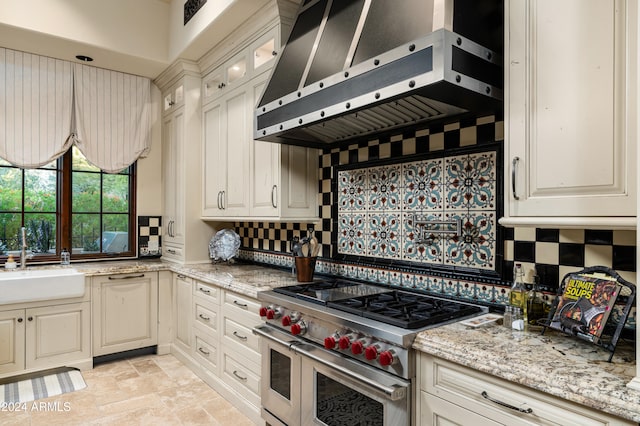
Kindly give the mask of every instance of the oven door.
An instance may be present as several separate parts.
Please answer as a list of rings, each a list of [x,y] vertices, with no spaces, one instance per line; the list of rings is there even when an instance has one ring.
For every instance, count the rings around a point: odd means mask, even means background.
[[[362,363],[358,363],[337,353],[293,337],[267,325],[254,328],[255,333],[262,336],[262,377],[261,400],[263,408],[263,417],[270,423],[271,416],[275,416],[285,425],[313,425],[346,426],[367,424],[373,426],[402,426],[410,424],[411,382]]]
[[[301,358],[289,349],[290,342],[263,335],[261,343],[262,350],[261,363],[261,393],[262,417],[271,425],[278,425],[277,419],[285,425],[299,425],[301,401],[300,389],[301,385]],[[281,338],[286,338],[285,333],[279,333]]]

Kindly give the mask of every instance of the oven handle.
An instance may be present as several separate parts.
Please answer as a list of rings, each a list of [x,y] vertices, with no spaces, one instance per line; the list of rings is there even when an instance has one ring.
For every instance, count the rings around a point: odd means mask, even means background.
[[[392,401],[397,401],[406,398],[406,387],[394,385],[386,386],[362,375],[341,366],[332,363],[304,348],[305,345],[313,350],[317,349],[313,346],[298,340],[288,341],[283,340],[276,337],[271,333],[271,329],[266,326],[261,325],[253,328],[254,333],[284,346],[295,353],[305,356],[328,367],[332,368],[353,379],[379,391]]]

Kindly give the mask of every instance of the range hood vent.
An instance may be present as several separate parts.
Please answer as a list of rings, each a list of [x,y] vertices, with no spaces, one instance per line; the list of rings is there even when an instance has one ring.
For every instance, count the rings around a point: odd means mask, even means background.
[[[437,119],[471,113],[478,115],[500,113],[503,108],[502,27],[503,13],[501,0],[312,0],[302,2],[290,36],[280,56],[255,112],[254,123],[254,139],[274,142],[322,148],[352,139]]]

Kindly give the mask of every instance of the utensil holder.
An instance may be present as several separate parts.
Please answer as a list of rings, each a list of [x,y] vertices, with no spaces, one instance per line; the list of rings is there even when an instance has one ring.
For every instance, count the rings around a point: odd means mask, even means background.
[[[297,282],[309,282],[313,281],[313,278],[317,257],[304,257],[296,256],[295,261],[297,277]]]

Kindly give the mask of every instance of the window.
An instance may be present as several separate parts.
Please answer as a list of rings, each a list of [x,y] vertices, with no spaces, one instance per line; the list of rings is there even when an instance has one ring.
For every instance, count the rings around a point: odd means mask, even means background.
[[[58,261],[61,249],[66,248],[72,253],[72,260],[123,257],[134,256],[135,190],[135,165],[128,168],[117,174],[106,174],[89,163],[78,149],[74,147],[59,159],[38,169],[20,169],[0,159],[0,257],[4,259],[10,254],[19,257],[21,246],[20,227],[25,226],[27,233],[27,248],[32,262],[45,262]]]

